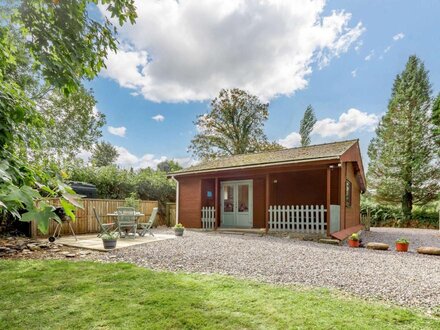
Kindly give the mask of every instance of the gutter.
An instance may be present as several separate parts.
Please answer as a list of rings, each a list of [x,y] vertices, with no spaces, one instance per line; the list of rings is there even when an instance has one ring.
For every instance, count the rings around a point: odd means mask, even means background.
[[[208,173],[221,171],[240,170],[242,169],[259,168],[271,166],[286,165],[292,164],[307,163],[311,163],[316,161],[329,160],[340,160],[340,156],[333,156],[331,157],[315,158],[312,160],[308,159],[289,161],[280,162],[266,163],[250,165],[245,165],[233,167],[219,168],[210,169],[204,170],[199,170],[183,172],[179,173],[179,172],[174,173],[171,177],[175,180],[174,176],[180,176],[194,174],[204,173]]]
[[[172,176],[171,175],[171,179],[176,182],[176,224],[180,223],[179,222],[179,181],[174,178],[176,177]]]

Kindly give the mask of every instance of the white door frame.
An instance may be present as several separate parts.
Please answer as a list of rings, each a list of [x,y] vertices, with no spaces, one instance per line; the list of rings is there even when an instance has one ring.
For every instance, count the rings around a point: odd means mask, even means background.
[[[220,206],[221,210],[220,214],[221,214],[221,227],[230,227],[253,228],[253,180],[235,180],[233,181],[222,181],[221,183]],[[224,205],[223,190],[225,185],[233,186],[233,211],[228,213],[229,218],[227,225],[225,222]],[[238,185],[248,185],[248,212],[238,212]]]

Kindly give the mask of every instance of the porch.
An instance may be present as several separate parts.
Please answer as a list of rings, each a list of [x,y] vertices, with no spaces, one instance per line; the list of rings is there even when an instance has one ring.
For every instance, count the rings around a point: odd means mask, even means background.
[[[207,230],[250,229],[262,229],[266,232],[296,232],[306,234],[317,234],[323,236],[327,236],[341,229],[341,194],[345,187],[340,178],[341,167],[336,163],[306,168],[302,166],[292,167],[270,173],[242,176],[205,178],[201,180],[201,194],[200,227]]]

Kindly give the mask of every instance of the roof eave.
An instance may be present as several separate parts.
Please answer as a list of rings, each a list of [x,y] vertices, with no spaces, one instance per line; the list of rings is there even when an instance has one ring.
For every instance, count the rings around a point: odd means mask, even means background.
[[[332,156],[330,157],[325,157],[310,159],[305,159],[289,161],[277,162],[262,163],[258,164],[245,165],[229,167],[208,169],[204,170],[198,170],[182,172],[178,172],[170,173],[169,176],[175,177],[188,175],[195,174],[199,174],[217,172],[234,170],[238,170],[259,168],[276,166],[283,165],[295,164],[312,163],[317,161],[336,160],[340,161],[340,156]]]

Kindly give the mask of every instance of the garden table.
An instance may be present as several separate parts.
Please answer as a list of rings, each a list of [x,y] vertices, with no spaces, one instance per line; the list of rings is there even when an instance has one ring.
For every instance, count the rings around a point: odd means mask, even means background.
[[[121,215],[116,212],[112,213],[108,213],[107,216],[111,217],[115,217],[116,218],[116,222],[118,229],[119,227],[118,216],[120,216]],[[139,212],[135,212],[134,215],[136,224],[138,223],[138,219],[143,216],[145,216],[145,214]],[[128,236],[127,235],[127,233],[126,233],[124,237]],[[135,235],[134,237],[137,235],[135,234],[133,235]]]

